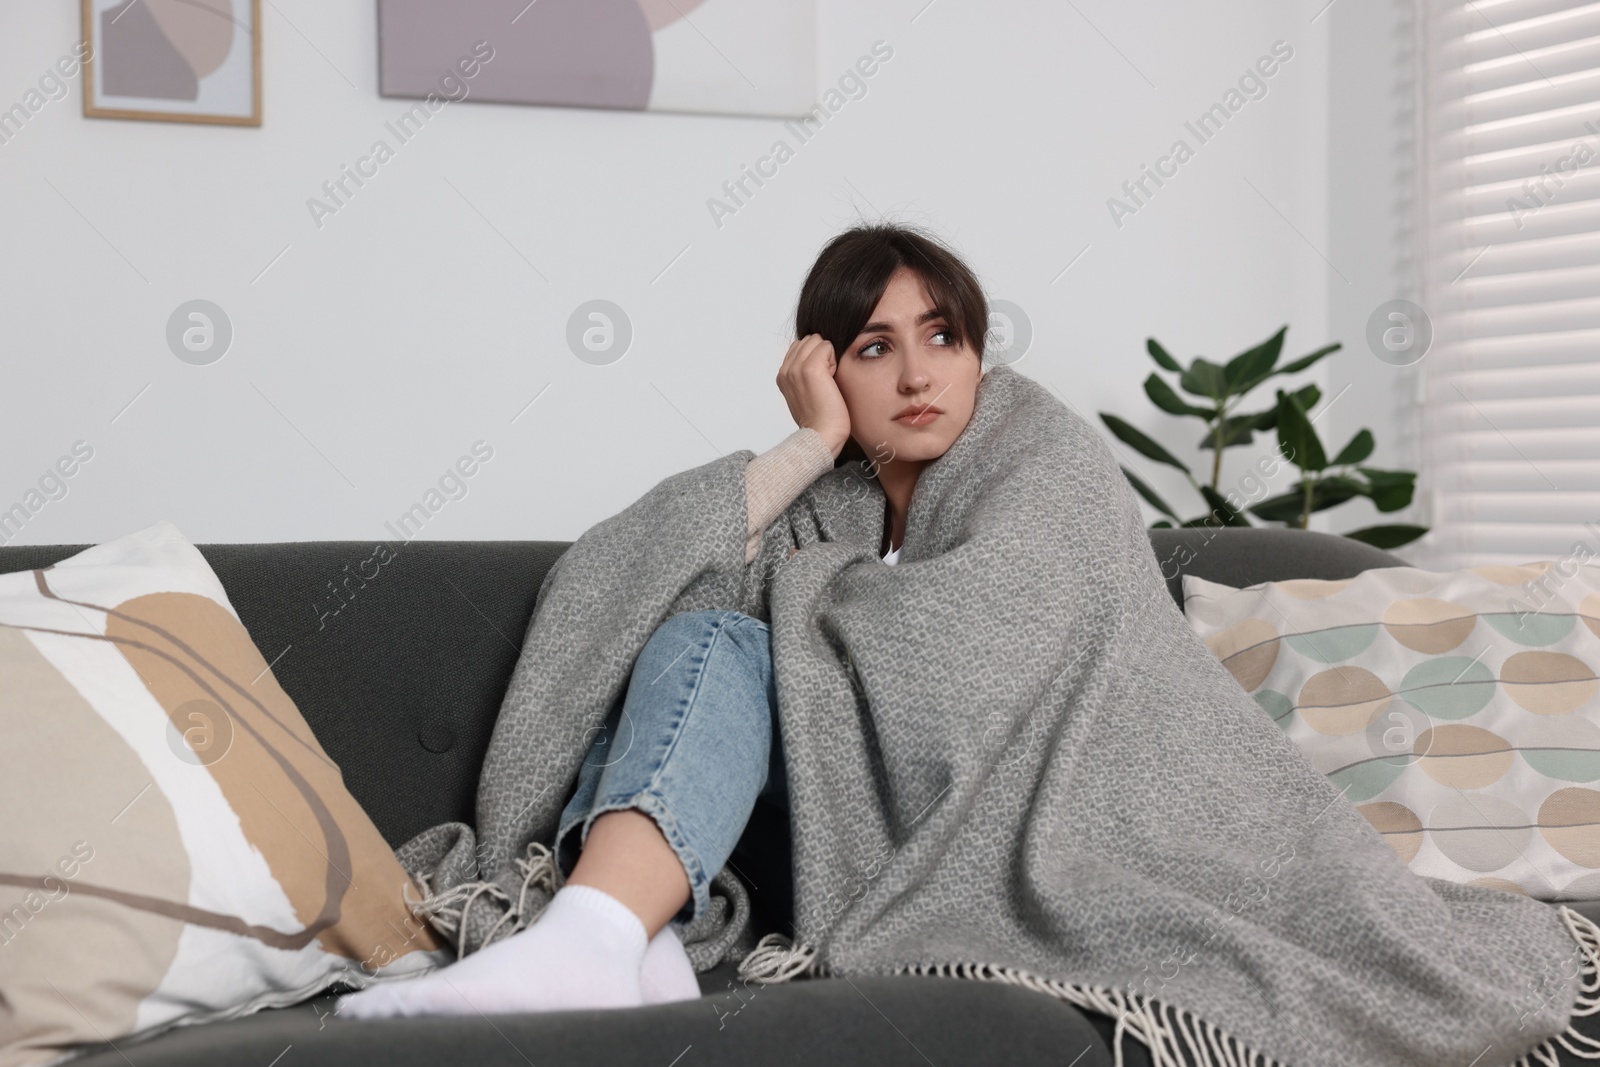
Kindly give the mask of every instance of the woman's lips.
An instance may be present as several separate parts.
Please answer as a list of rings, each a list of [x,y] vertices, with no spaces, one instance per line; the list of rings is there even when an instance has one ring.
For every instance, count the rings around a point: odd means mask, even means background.
[[[929,409],[916,412],[899,417],[893,420],[903,425],[912,426],[921,426],[930,423],[943,413],[936,410]]]

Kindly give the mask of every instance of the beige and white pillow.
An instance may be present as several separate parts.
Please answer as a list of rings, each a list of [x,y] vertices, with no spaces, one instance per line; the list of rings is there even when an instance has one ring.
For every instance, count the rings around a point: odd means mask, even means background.
[[[1408,567],[1377,568],[1343,581],[1291,580],[1238,588],[1184,576],[1185,614],[1195,631],[1316,768],[1338,786],[1417,874],[1520,892],[1545,900],[1600,900],[1600,569],[1566,560],[1437,572]]]
[[[300,1001],[343,979],[355,985],[432,970],[454,954],[405,902],[422,896],[258,652],[205,559],[169,522],[161,522],[41,570],[0,574],[0,883],[0,1067],[43,1064],[71,1057],[75,1046],[223,1019]]]

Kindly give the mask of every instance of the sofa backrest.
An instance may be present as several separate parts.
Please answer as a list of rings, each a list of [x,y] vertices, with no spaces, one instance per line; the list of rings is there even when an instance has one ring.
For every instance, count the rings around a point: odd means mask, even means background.
[[[306,542],[199,545],[263,656],[386,839],[396,847],[437,822],[459,821],[474,825],[478,773],[545,573],[570,541],[419,541],[387,545],[383,554],[368,542]],[[1343,578],[1375,566],[1403,565],[1399,558],[1340,537],[1300,530],[1151,530],[1152,547],[1181,608],[1181,572],[1235,585],[1292,577]],[[0,573],[46,567],[89,546],[0,546]]]
[[[1221,527],[1207,528],[1154,529],[1148,531],[1159,566],[1178,607],[1183,608],[1182,575],[1189,574],[1210,581],[1241,588],[1260,583],[1297,578],[1335,580],[1350,578],[1368,569],[1408,565],[1406,561],[1379,548],[1338,535],[1278,527]]]

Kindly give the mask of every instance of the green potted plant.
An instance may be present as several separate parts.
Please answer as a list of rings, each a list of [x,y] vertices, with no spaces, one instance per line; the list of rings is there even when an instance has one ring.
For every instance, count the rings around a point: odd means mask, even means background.
[[[1180,470],[1210,508],[1204,515],[1184,520],[1134,472],[1121,468],[1136,492],[1165,516],[1150,528],[1257,525],[1246,516],[1303,530],[1308,527],[1310,515],[1364,495],[1383,513],[1401,510],[1413,501],[1415,472],[1386,470],[1360,465],[1374,450],[1373,434],[1364,428],[1330,459],[1307,413],[1320,400],[1320,389],[1311,384],[1290,392],[1278,387],[1273,406],[1247,413],[1237,410],[1247,394],[1268,379],[1305,370],[1343,346],[1333,343],[1279,367],[1287,325],[1266,340],[1220,365],[1198,356],[1185,368],[1152,337],[1147,340],[1147,350],[1160,369],[1175,375],[1178,389],[1201,402],[1187,400],[1155,371],[1144,382],[1145,393],[1159,409],[1174,416],[1199,418],[1207,427],[1196,447],[1212,451],[1209,485],[1198,481],[1188,467],[1158,443],[1116,415],[1098,413],[1115,437],[1148,458]],[[1299,468],[1299,479],[1289,491],[1251,504],[1220,491],[1223,449],[1253,443],[1257,432],[1276,431],[1279,457]],[[1427,532],[1427,527],[1390,523],[1347,532],[1344,536],[1387,549],[1409,543]]]

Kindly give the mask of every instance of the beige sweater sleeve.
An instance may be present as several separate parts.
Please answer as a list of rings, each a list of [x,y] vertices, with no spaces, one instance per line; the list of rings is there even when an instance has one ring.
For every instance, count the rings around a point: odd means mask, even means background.
[[[753,458],[745,467],[748,528],[745,554],[747,563],[755,558],[764,530],[815,480],[834,467],[833,451],[816,431],[807,427],[800,427],[777,445]]]

